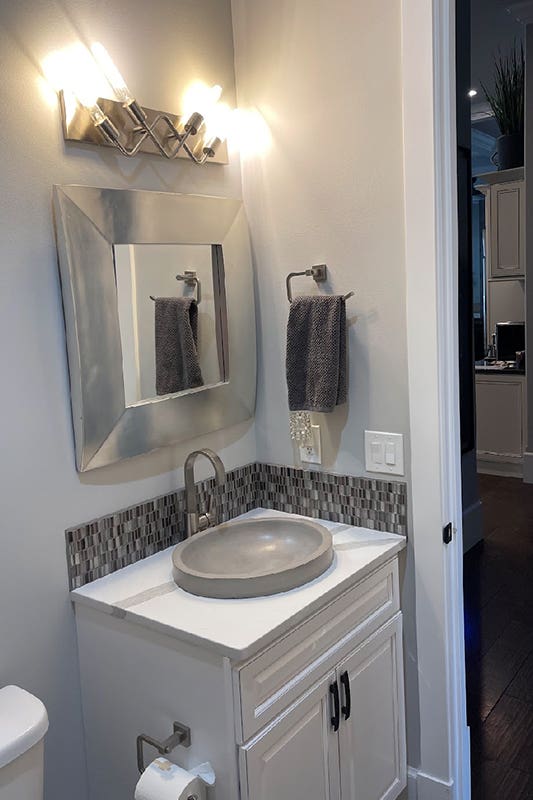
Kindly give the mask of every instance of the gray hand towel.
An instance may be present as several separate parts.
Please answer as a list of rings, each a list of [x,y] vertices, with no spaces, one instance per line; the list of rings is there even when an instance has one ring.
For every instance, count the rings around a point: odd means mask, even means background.
[[[287,378],[289,406],[290,411],[331,412],[336,406],[346,402],[346,319],[345,300],[343,296],[319,295],[321,296],[297,296],[291,303],[287,328],[286,374]]]
[[[155,300],[155,341],[156,387],[157,396],[172,393],[204,385],[199,362],[197,346],[198,320],[198,312],[196,299],[186,297],[162,297]]]

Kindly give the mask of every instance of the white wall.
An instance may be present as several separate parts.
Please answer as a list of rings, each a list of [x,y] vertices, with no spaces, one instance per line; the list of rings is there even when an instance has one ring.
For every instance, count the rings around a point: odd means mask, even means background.
[[[289,437],[285,370],[285,335],[288,307],[284,284],[287,272],[326,262],[330,277],[329,291],[344,293],[354,289],[357,295],[348,301],[349,333],[349,403],[330,415],[318,415],[322,430],[325,467],[358,475],[364,471],[363,429],[408,432],[405,314],[405,293],[402,186],[402,140],[399,1],[328,3],[323,0],[234,0],[233,9],[239,106],[256,105],[271,129],[272,143],[260,157],[243,161],[244,197],[251,228],[258,287],[260,362],[257,422],[259,457],[267,461],[292,464],[295,458]],[[314,291],[312,278],[295,279],[294,292]]]
[[[328,263],[331,291],[342,293],[355,289],[356,296],[349,301],[349,403],[329,415],[315,415],[322,427],[323,467],[354,475],[364,474],[364,429],[402,432],[405,436],[407,480],[409,476],[409,421],[406,344],[400,0],[383,0],[328,3],[320,0],[232,0],[239,106],[256,105],[269,125],[272,140],[261,156],[243,161],[243,194],[251,228],[256,272],[260,361],[256,424],[259,459],[282,464],[299,463],[290,443],[284,365],[288,304],[285,292],[285,274],[318,263]],[[414,603],[413,552],[409,546],[402,604],[405,614],[409,764],[418,765],[418,693]],[[298,278],[294,291],[314,292],[311,278]]]
[[[170,490],[183,482],[181,468],[185,452],[206,443],[220,452],[228,468],[255,459],[255,442],[251,423],[173,448],[79,476],[75,470],[64,334],[51,212],[51,185],[65,183],[240,196],[240,168],[234,154],[228,167],[207,166],[201,169],[182,160],[172,164],[147,156],[129,161],[109,150],[63,144],[58,110],[47,102],[40,76],[40,62],[48,52],[82,38],[101,40],[121,67],[140,100],[151,107],[175,110],[183,87],[194,78],[224,85],[231,104],[234,91],[232,37],[229,4],[220,0],[190,2],[115,0],[111,4],[87,0],[48,1],[22,0],[0,5],[0,47],[2,66],[0,89],[2,159],[0,166],[0,339],[2,346],[0,501],[0,685],[15,682],[42,697],[50,713],[50,729],[47,739],[46,795],[48,800],[83,800],[86,792],[74,619],[68,598],[64,538],[64,528]]]

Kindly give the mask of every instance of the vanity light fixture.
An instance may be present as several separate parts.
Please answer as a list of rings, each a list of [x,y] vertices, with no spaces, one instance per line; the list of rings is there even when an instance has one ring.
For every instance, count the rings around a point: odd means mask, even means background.
[[[207,160],[215,158],[225,139],[224,124],[230,112],[227,106],[218,103],[222,90],[220,86],[204,88],[198,108],[188,110],[180,117],[170,113],[151,110],[140,105],[132,94],[118,69],[101,43],[94,43],[91,47],[92,56],[112,89],[116,99],[99,98],[90,84],[77,74],[71,85],[60,92],[64,138],[68,140],[87,142],[115,147],[125,156],[132,157],[141,151],[156,153],[170,160],[180,156],[189,157],[195,164],[204,164]],[[228,161],[220,152],[221,157],[214,159],[220,164]]]

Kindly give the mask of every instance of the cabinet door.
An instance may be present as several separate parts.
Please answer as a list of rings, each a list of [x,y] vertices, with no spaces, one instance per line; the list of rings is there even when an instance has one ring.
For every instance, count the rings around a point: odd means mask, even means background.
[[[343,711],[339,732],[341,785],[342,800],[394,800],[406,786],[405,721],[401,632],[401,613],[357,649],[340,666],[338,671]]]
[[[491,278],[504,277],[524,274],[525,264],[524,195],[524,181],[514,181],[508,183],[491,186],[490,211],[490,244],[489,273]]]
[[[331,725],[332,709],[332,696],[330,690],[336,679],[335,673],[331,673],[307,692],[282,715],[269,725],[258,735],[240,749],[241,800],[340,800],[338,738]]]
[[[522,458],[524,447],[524,403],[523,399],[524,379],[519,376],[497,376],[477,375],[476,380],[476,411],[477,425],[476,446],[479,457],[490,460],[496,459],[511,462]]]

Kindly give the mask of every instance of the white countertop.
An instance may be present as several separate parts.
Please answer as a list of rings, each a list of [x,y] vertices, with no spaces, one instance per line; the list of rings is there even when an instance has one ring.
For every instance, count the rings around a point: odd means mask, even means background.
[[[284,593],[263,597],[239,599],[219,599],[200,597],[187,593],[174,583],[172,575],[172,547],[70,592],[73,602],[92,606],[105,612],[215,651],[236,661],[244,660],[262,649],[399,553],[407,544],[404,536],[320,520],[315,520],[332,532],[335,556],[331,567],[317,579]],[[298,516],[270,510],[256,509],[238,518]]]

